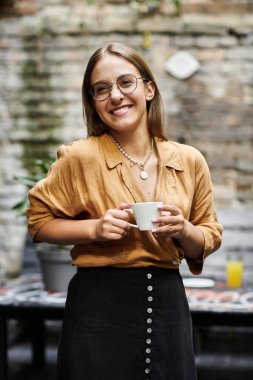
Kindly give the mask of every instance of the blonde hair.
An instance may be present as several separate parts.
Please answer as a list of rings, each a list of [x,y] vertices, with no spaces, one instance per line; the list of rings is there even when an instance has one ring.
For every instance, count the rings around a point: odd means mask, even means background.
[[[163,106],[161,96],[158,88],[152,73],[145,61],[138,55],[136,51],[128,46],[118,43],[109,43],[106,47],[97,49],[88,62],[84,75],[82,87],[82,93],[83,115],[85,116],[88,134],[88,136],[98,136],[109,131],[108,127],[104,123],[100,118],[95,109],[94,102],[91,92],[91,76],[97,62],[103,58],[106,54],[114,55],[123,58],[136,67],[140,73],[140,76],[145,79],[152,82],[155,88],[155,91],[153,99],[147,102],[147,116],[148,128],[151,134],[162,139],[166,139],[164,135],[163,110]]]

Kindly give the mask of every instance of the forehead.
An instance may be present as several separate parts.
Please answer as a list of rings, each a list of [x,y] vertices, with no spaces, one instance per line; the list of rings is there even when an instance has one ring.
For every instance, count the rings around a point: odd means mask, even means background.
[[[131,74],[138,75],[140,74],[137,68],[132,64],[125,59],[114,55],[106,55],[99,60],[95,66],[92,72],[91,79],[91,83],[103,80],[111,82],[115,81],[118,77],[124,74]]]

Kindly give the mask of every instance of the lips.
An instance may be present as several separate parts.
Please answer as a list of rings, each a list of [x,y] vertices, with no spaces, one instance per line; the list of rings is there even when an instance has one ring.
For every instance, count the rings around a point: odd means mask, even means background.
[[[128,112],[128,110],[133,106],[128,105],[126,106],[122,106],[117,108],[110,111],[111,114],[116,115],[122,115]]]

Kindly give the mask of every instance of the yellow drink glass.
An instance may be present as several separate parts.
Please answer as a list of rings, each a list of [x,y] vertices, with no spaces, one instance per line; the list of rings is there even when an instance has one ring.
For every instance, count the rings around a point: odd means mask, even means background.
[[[243,283],[243,262],[241,258],[234,259],[230,258],[232,259],[228,259],[226,267],[227,275],[227,285],[228,287],[237,288],[242,287]]]

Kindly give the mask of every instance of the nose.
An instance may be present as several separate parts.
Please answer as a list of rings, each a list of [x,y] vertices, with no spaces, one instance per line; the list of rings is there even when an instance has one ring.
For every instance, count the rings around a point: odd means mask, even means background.
[[[122,99],[124,96],[120,90],[119,89],[117,85],[118,84],[114,84],[111,86],[110,93],[110,97],[113,101],[114,100]]]

